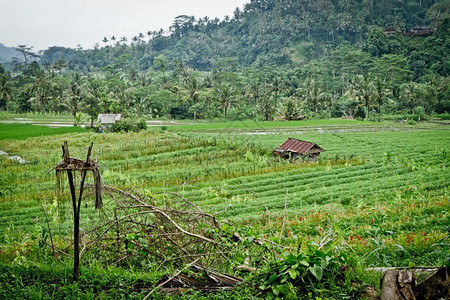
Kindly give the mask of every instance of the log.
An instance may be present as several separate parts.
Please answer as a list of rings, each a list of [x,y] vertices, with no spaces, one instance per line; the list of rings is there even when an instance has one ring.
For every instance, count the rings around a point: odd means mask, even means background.
[[[417,299],[429,300],[442,298],[445,299],[450,299],[450,291],[449,286],[450,284],[449,271],[447,267],[440,268],[417,285],[414,291]]]
[[[397,271],[395,270],[388,270],[383,277],[382,281],[381,294],[381,300],[416,300],[413,291],[415,287],[416,283],[416,278],[414,273],[410,271],[402,270]]]
[[[407,270],[412,271],[417,274],[421,274],[426,273],[431,274],[435,272],[439,269],[439,267],[419,266],[415,267],[383,267],[367,268],[364,270],[368,271],[380,273],[384,273],[390,270],[395,270],[393,271],[400,270]]]

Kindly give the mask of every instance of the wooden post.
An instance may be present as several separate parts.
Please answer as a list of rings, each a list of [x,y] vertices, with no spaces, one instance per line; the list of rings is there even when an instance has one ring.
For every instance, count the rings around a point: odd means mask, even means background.
[[[82,172],[82,180],[81,180],[79,193],[78,202],[77,202],[74,182],[72,169],[68,168],[67,171],[70,190],[72,201],[73,208],[74,226],[74,261],[73,280],[78,282],[79,274],[80,252],[80,217],[81,201],[83,193],[85,180],[87,172],[85,168]],[[68,165],[70,164],[69,155],[68,145],[65,140],[63,148],[63,154],[64,162]],[[92,142],[91,145],[88,149],[88,153],[87,158],[85,163],[85,167],[88,166],[93,144]]]

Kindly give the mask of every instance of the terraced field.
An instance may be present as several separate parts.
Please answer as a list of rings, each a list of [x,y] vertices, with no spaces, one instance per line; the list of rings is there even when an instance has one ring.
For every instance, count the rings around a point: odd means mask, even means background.
[[[185,195],[190,198],[203,198],[202,204],[207,205],[213,203],[220,206],[219,211],[229,204],[233,204],[232,216],[241,217],[264,212],[263,204],[275,211],[284,209],[283,199],[288,189],[289,211],[294,212],[311,209],[312,205],[352,205],[361,201],[369,205],[377,201],[391,201],[398,190],[412,186],[430,190],[446,189],[450,177],[447,171],[448,165],[448,156],[449,138],[445,131],[385,131],[379,132],[313,134],[295,135],[258,136],[253,139],[266,147],[281,144],[288,136],[316,142],[327,150],[321,157],[329,163],[311,168],[299,168],[287,171],[273,172],[269,174],[248,176],[222,181],[218,184],[205,186],[201,184],[195,185]],[[353,157],[359,158],[352,164],[331,165],[332,158]],[[208,189],[209,193],[202,197],[202,193]]]
[[[43,204],[50,216],[56,234],[67,235],[70,231],[71,215],[67,209],[58,207],[55,174],[52,168],[60,160],[62,142],[68,140],[72,157],[83,157],[90,142],[94,143],[93,156],[101,164],[103,181],[106,185],[126,189],[133,189],[149,194],[164,191],[178,192],[207,211],[216,212],[226,211],[221,217],[238,226],[249,225],[261,236],[282,226],[281,218],[286,211],[288,218],[283,234],[287,240],[294,235],[301,240],[320,240],[324,222],[331,222],[336,229],[346,232],[342,238],[365,254],[362,238],[370,238],[369,231],[378,228],[377,220],[383,219],[385,229],[393,230],[390,245],[397,243],[409,251],[420,244],[410,244],[406,236],[427,231],[427,236],[420,239],[422,254],[411,256],[418,263],[422,261],[445,260],[445,256],[425,258],[426,247],[447,238],[448,212],[449,159],[450,137],[447,127],[429,124],[418,126],[383,124],[370,126],[366,123],[343,123],[272,129],[260,128],[256,135],[254,128],[213,129],[177,130],[153,130],[137,133],[115,134],[75,133],[54,136],[30,138],[24,140],[6,139],[0,141],[0,150],[21,156],[27,163],[21,164],[0,155],[0,244],[5,243],[12,231],[27,233],[39,232],[44,225]],[[315,142],[325,149],[319,162],[303,163],[290,163],[273,159],[271,151],[289,137]],[[91,203],[86,201],[87,206],[82,208],[83,226],[88,227],[90,221],[98,216]],[[267,213],[272,217],[272,223],[267,223]],[[388,264],[398,264],[393,256]],[[357,234],[362,240],[352,240]]]

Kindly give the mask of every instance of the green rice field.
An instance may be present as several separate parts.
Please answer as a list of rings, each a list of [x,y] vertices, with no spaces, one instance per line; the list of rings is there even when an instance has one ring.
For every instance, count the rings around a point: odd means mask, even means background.
[[[85,158],[87,146],[93,141],[93,157],[99,161],[104,185],[151,194],[163,191],[179,193],[209,213],[223,212],[220,219],[257,237],[265,237],[280,231],[280,244],[319,242],[330,227],[339,233],[335,245],[345,245],[362,267],[448,264],[449,190],[450,173],[449,168],[450,132],[447,127],[434,124],[409,125],[336,120],[321,122],[270,125],[243,123],[219,125],[191,124],[173,126],[164,131],[158,128],[137,133],[97,134],[90,132],[57,132],[47,128],[48,135],[43,136],[34,126],[0,124],[0,150],[19,156],[27,162],[22,163],[9,159],[6,154],[0,157],[0,264],[12,263],[16,254],[11,253],[11,231],[19,232],[22,239],[31,237],[46,225],[41,203],[47,208],[51,217],[70,220],[70,215],[57,215],[57,194],[55,173],[52,169],[61,159],[61,145],[67,140],[73,157]],[[278,161],[270,152],[289,137],[314,142],[325,150],[317,162],[296,162]],[[99,215],[90,204],[82,208],[82,218],[86,227]],[[55,224],[55,234],[63,236],[70,234],[70,226]]]

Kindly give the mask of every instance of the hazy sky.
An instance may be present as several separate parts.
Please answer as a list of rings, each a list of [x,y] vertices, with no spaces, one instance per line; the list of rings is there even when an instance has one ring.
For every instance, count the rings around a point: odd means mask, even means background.
[[[101,41],[105,36],[109,38],[113,35],[117,37],[125,36],[130,40],[141,31],[147,38],[146,31],[162,29],[167,30],[176,16],[181,15],[192,15],[197,18],[207,16],[211,18],[219,17],[221,19],[226,15],[232,16],[236,7],[243,8],[244,4],[251,0],[0,0],[0,43],[10,47],[15,47],[20,44],[34,45],[34,50],[43,50],[51,46],[76,47],[79,43],[84,48],[91,48],[97,43],[104,45]]]

